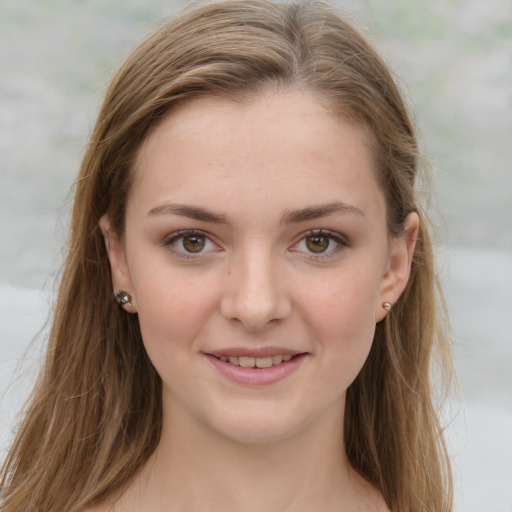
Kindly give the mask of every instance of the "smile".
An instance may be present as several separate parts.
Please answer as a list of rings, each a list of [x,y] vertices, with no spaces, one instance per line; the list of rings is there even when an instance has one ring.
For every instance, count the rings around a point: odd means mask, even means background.
[[[233,365],[245,368],[260,368],[260,369],[272,367],[289,361],[296,356],[289,354],[285,354],[281,355],[276,355],[265,357],[255,357],[221,356],[215,357],[224,362],[228,362]]]
[[[298,370],[308,358],[308,352],[291,352],[281,349],[266,348],[258,350],[230,349],[215,353],[204,353],[208,361],[225,377],[238,384],[253,386],[258,385],[269,385],[282,380]]]

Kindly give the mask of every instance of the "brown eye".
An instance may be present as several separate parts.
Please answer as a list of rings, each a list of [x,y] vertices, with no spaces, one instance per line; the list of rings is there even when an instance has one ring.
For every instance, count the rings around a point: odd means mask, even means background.
[[[162,240],[162,245],[172,254],[177,257],[193,259],[198,257],[200,261],[210,254],[223,250],[210,238],[209,234],[198,230],[181,230],[171,234]]]
[[[329,237],[320,235],[313,235],[312,236],[308,236],[305,240],[308,250],[314,253],[322,253],[326,251],[329,247],[330,241]]]
[[[183,237],[183,247],[187,252],[192,253],[196,253],[201,252],[204,248],[206,244],[206,240],[205,236],[199,235],[189,235]]]

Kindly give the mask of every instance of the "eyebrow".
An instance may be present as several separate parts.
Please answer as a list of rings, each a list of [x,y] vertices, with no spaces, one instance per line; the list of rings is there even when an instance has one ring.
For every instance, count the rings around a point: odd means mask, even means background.
[[[148,216],[169,215],[175,215],[182,216],[201,221],[220,224],[226,224],[227,222],[226,215],[213,212],[204,208],[190,205],[180,204],[173,204],[169,203],[153,208],[148,212]]]
[[[339,214],[351,214],[366,218],[366,216],[363,211],[356,207],[342,202],[334,202],[330,203],[306,207],[301,209],[286,211],[281,218],[281,224],[292,224]],[[175,215],[187,217],[196,220],[219,224],[228,224],[227,217],[223,214],[214,212],[205,208],[189,205],[168,203],[163,205],[155,207],[148,212],[148,217],[163,215]]]
[[[281,223],[285,224],[289,224],[302,222],[339,214],[349,214],[356,215],[360,217],[366,218],[365,213],[360,209],[354,206],[341,202],[333,202],[331,203],[323,204],[285,212],[282,217]]]

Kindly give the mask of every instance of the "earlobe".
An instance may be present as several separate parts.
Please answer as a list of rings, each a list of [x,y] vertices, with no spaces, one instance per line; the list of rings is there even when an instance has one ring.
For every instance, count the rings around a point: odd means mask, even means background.
[[[392,309],[392,305],[395,304],[406,287],[408,282],[419,230],[419,217],[417,213],[413,211],[407,218],[403,235],[392,239],[390,243],[389,263],[387,270],[382,279],[379,299],[376,314],[376,322],[383,320]]]
[[[109,261],[111,270],[113,291],[113,297],[120,290],[129,295],[131,300],[121,304],[126,310],[132,313],[136,312],[135,302],[132,283],[125,255],[125,251],[123,245],[116,232],[113,230],[110,219],[106,213],[100,218],[99,225],[102,232]]]

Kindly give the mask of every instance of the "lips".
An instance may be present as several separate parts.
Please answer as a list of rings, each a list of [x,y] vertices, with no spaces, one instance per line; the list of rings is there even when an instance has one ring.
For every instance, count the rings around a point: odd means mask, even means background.
[[[295,371],[301,364],[306,359],[307,353],[296,351],[291,351],[281,348],[263,348],[254,350],[236,349],[230,349],[205,354],[214,366],[226,377],[238,383],[251,385],[260,384],[271,384],[283,379]]]
[[[215,351],[208,354],[224,362],[228,362],[233,365],[245,368],[267,368],[287,362],[301,353],[300,351],[286,349],[278,347],[261,347],[256,349],[234,348]]]
[[[248,368],[268,368],[289,361],[296,356],[289,354],[279,354],[281,355],[276,355],[264,357],[238,356],[220,356],[217,358],[224,362],[228,362],[233,365]]]

